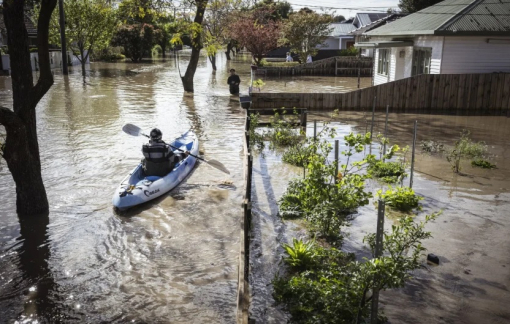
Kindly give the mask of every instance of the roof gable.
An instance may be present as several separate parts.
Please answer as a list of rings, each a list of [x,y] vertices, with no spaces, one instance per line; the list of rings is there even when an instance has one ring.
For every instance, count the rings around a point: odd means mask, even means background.
[[[381,26],[365,34],[372,36],[423,35],[506,35],[510,36],[510,0],[446,0],[435,5],[429,7],[398,20],[388,25]]]
[[[334,36],[347,35],[356,28],[353,24],[349,23],[334,23],[330,24],[330,28],[332,28],[332,30],[329,35],[330,36]]]

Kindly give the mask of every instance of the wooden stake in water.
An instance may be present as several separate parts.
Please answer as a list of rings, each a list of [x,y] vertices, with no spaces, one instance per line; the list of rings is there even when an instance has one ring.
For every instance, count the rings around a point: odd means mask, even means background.
[[[338,183],[339,163],[339,140],[335,140],[335,159],[336,163],[335,180],[335,184]]]
[[[383,248],[384,221],[385,207],[385,203],[383,200],[379,200],[378,203],[377,231],[376,234],[376,241],[374,258],[378,258],[382,256]],[[377,324],[378,305],[379,299],[379,290],[374,287],[372,294],[371,320],[371,324]],[[375,279],[377,282],[377,273]]]
[[[374,124],[375,114],[376,98],[376,96],[374,96],[373,105],[372,117],[372,121],[370,130],[371,136],[370,134],[370,139],[372,140]]]
[[[383,163],[385,160],[384,156],[386,153],[386,145],[387,133],[388,119],[389,109],[389,105],[387,105],[386,110],[385,128],[384,133],[384,140],[382,156],[383,158]]]
[[[409,187],[412,188],[413,184],[414,165],[415,159],[415,149],[417,133],[417,120],[415,120],[414,127],[413,141],[412,148],[411,166],[410,177],[410,183]]]

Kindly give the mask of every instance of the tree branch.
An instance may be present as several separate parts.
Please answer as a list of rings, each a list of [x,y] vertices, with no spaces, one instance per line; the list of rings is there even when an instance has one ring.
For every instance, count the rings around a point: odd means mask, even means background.
[[[4,126],[7,129],[15,127],[19,127],[23,125],[23,123],[21,119],[14,113],[14,111],[8,108],[1,106],[0,107],[0,124]]]

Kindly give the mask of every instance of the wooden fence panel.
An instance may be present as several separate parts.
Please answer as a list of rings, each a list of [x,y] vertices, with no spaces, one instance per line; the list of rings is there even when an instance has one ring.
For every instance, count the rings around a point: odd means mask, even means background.
[[[283,107],[292,108],[307,108],[311,110],[330,110],[334,109],[364,111],[371,111],[375,95],[376,99],[376,110],[385,112],[386,104],[390,106],[391,111],[398,112],[451,113],[486,114],[497,115],[510,113],[510,73],[496,73],[492,74],[431,75],[422,75],[345,93],[252,93],[252,108],[279,108]]]

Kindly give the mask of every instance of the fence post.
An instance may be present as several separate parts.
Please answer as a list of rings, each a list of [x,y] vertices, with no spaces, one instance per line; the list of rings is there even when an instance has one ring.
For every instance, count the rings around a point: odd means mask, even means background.
[[[337,59],[335,56],[335,76],[337,76],[337,70],[338,72],[337,65]]]
[[[413,182],[414,167],[415,157],[415,149],[417,133],[417,120],[415,120],[414,127],[413,141],[412,148],[411,168],[410,175],[410,184],[409,186],[412,190]]]
[[[336,163],[335,180],[335,184],[339,183],[338,182],[339,164],[339,140],[335,140],[335,159]]]
[[[374,124],[375,116],[376,97],[375,95],[374,97],[373,103],[372,118],[371,128],[370,130],[371,134],[370,139],[372,140]]]
[[[383,153],[382,158],[383,156],[383,163],[385,160],[384,156],[386,153],[386,147],[387,131],[388,121],[389,105],[387,105],[386,110],[385,128],[384,133],[384,140],[383,149]]]
[[[385,206],[385,202],[379,198],[378,205],[377,230],[376,235],[376,240],[375,253],[374,258],[378,258],[382,256],[383,244],[384,222]],[[374,288],[372,294],[371,320],[371,324],[377,324],[378,305],[379,299],[379,289]],[[375,275],[377,279],[377,274],[375,274]],[[373,280],[376,282],[378,280]]]

